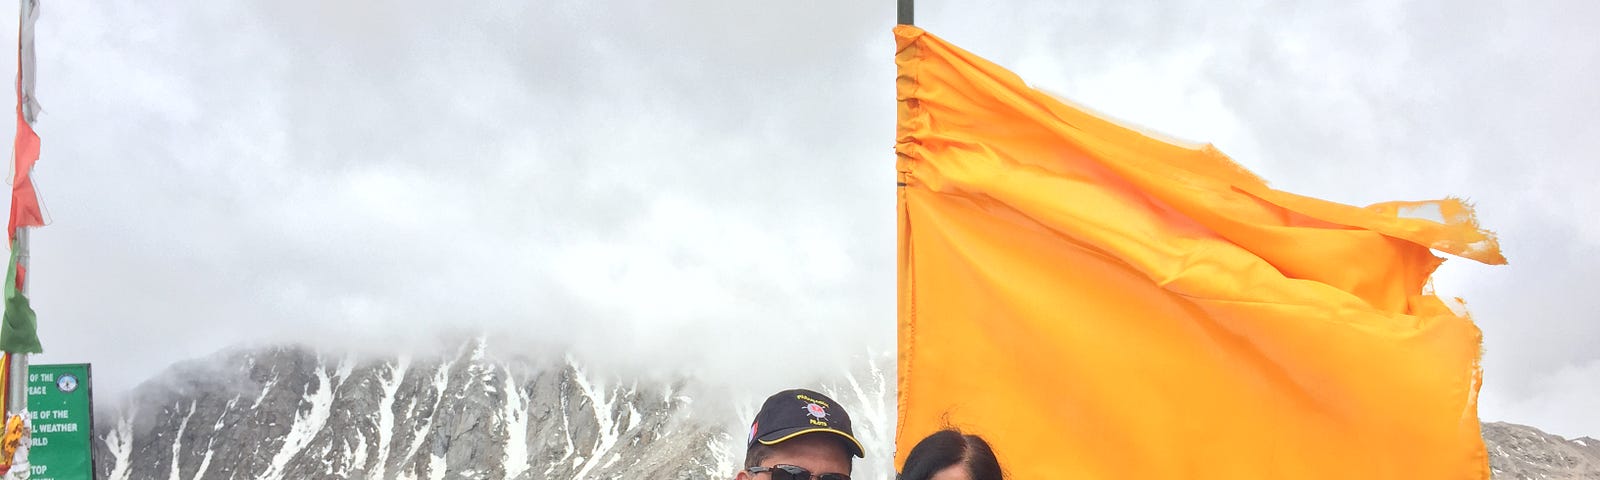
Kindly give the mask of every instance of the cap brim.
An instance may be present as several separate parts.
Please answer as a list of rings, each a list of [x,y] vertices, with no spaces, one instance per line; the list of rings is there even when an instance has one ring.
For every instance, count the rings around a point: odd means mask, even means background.
[[[770,446],[775,445],[801,435],[812,433],[825,432],[838,435],[848,440],[846,444],[852,455],[856,457],[865,458],[864,449],[860,442],[851,435],[842,431],[830,428],[816,427],[801,427],[775,431],[757,439],[759,443]]]

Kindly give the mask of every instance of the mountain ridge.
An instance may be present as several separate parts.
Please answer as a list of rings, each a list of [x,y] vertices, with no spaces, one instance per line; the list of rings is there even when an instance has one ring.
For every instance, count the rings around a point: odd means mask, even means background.
[[[760,398],[715,399],[695,390],[694,379],[629,378],[592,372],[570,357],[551,360],[491,355],[487,340],[480,337],[445,355],[399,356],[334,354],[294,345],[229,349],[207,358],[179,363],[96,413],[95,445],[99,477],[108,480],[159,478],[212,479],[531,479],[643,478],[696,479],[730,478],[740,465],[745,423],[753,415]],[[1483,428],[1494,479],[1570,478],[1600,480],[1600,442],[1586,437],[1570,440],[1525,426],[1489,421]],[[858,480],[888,479],[893,452],[880,450],[892,440],[894,413],[892,354],[867,354],[854,370],[812,385],[850,407],[862,443],[879,446],[856,464]]]

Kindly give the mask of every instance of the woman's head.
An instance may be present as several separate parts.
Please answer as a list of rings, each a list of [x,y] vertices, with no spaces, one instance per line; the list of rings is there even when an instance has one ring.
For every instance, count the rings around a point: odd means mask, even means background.
[[[923,439],[909,453],[898,480],[1003,480],[1001,468],[989,444],[977,435],[966,435],[958,430],[946,429],[935,433]]]

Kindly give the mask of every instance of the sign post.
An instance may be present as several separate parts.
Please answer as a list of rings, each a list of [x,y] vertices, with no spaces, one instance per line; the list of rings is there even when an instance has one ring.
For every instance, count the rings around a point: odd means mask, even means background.
[[[53,365],[29,365],[27,381],[28,406],[32,422],[32,440],[29,456],[31,480],[94,480],[95,472],[92,451],[93,413],[90,364],[57,364]]]

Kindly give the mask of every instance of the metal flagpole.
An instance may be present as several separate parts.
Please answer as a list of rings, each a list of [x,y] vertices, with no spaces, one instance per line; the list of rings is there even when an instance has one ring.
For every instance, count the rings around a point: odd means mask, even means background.
[[[13,353],[8,367],[10,381],[7,387],[7,418],[18,415],[23,416],[25,428],[12,460],[12,468],[7,477],[23,479],[30,478],[30,464],[28,457],[31,445],[31,419],[27,418],[28,413],[27,396],[28,355],[24,353]],[[18,270],[26,271],[29,264],[29,228],[18,228],[16,233],[18,253]],[[22,289],[25,296],[32,282],[24,282]],[[25,5],[30,0],[21,0]]]
[[[914,0],[898,0],[898,24],[907,25],[914,25],[913,20],[913,14]]]
[[[7,387],[6,418],[16,415],[22,416],[25,426],[20,442],[12,459],[12,468],[6,477],[25,479],[32,477],[28,457],[31,444],[31,421],[28,417],[27,395],[28,355],[23,353],[13,353],[8,372],[10,381]],[[19,108],[22,114],[18,121],[32,125],[36,119],[38,106],[34,99],[34,83],[35,51],[33,47],[33,27],[38,14],[38,0],[19,0],[20,8],[19,31],[18,94]],[[26,272],[30,262],[29,228],[20,227],[16,229],[18,270]],[[24,281],[21,287],[24,297],[31,287],[31,282]]]

